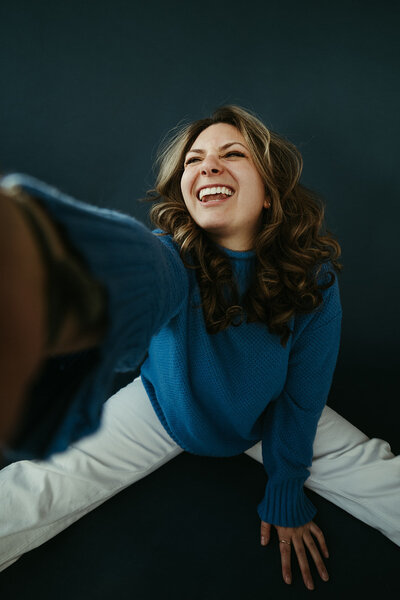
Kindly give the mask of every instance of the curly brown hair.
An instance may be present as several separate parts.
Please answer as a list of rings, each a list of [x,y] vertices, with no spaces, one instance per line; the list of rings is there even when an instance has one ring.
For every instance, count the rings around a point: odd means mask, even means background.
[[[323,302],[321,291],[334,284],[335,274],[328,270],[329,281],[321,283],[318,276],[324,263],[329,263],[338,274],[343,266],[338,262],[341,252],[339,243],[324,226],[324,203],[315,193],[299,183],[303,165],[301,154],[293,144],[268,128],[252,113],[237,106],[229,105],[220,107],[209,117],[176,128],[161,146],[156,163],[158,171],[155,187],[147,193],[147,199],[154,202],[150,212],[150,217],[155,226],[171,236],[178,246],[182,260],[187,267],[195,269],[200,290],[204,317],[208,333],[216,333],[244,321],[265,323],[271,333],[280,336],[281,345],[285,347],[291,333],[288,323],[294,314],[311,312]],[[271,201],[271,208],[263,212],[262,225],[252,247],[256,256],[256,267],[252,281],[241,302],[229,258],[192,219],[184,203],[180,185],[184,167],[184,158],[198,136],[205,128],[217,123],[227,123],[236,127],[246,140],[253,160],[265,183],[266,193]]]

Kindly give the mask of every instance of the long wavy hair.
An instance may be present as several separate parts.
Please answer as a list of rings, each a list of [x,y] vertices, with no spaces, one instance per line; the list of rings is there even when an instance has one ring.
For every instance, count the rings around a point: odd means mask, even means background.
[[[321,291],[334,283],[336,273],[329,269],[323,284],[317,281],[323,264],[328,262],[338,274],[343,266],[338,262],[341,252],[339,243],[324,226],[324,203],[315,193],[299,183],[303,165],[301,154],[293,144],[268,128],[253,114],[239,106],[227,105],[218,108],[210,117],[177,127],[161,145],[156,162],[158,174],[154,188],[147,193],[147,199],[154,203],[150,211],[150,217],[155,226],[171,236],[179,247],[181,259],[188,268],[195,269],[200,291],[207,333],[213,334],[245,321],[265,323],[271,333],[279,336],[281,344],[285,347],[291,333],[289,322],[294,314],[311,312],[323,302]],[[180,186],[185,156],[200,133],[209,126],[218,123],[227,123],[237,128],[247,142],[252,158],[265,184],[266,194],[271,202],[270,208],[264,210],[260,229],[254,241],[256,263],[253,278],[244,297],[240,300],[229,258],[194,221],[186,208]]]

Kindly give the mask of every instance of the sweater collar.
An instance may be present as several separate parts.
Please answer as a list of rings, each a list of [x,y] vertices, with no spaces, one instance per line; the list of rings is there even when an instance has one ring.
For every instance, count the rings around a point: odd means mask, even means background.
[[[218,245],[219,248],[227,255],[231,258],[236,259],[242,259],[247,260],[252,259],[255,257],[255,253],[253,250],[243,251],[237,251],[226,248],[222,246]]]

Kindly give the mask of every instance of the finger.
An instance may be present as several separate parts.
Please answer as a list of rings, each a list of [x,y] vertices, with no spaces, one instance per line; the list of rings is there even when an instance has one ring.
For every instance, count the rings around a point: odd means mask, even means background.
[[[304,583],[309,590],[314,590],[314,583],[312,578],[304,545],[302,538],[292,537],[292,540],[302,575]]]
[[[323,554],[326,558],[329,558],[329,554],[326,542],[323,533],[319,527],[313,522],[311,522],[310,525],[310,529],[313,534],[317,539],[320,547]]]
[[[261,545],[265,546],[269,543],[270,539],[271,526],[270,524],[263,521],[261,523]]]
[[[310,533],[306,532],[303,537],[305,543],[312,557],[317,568],[319,574],[321,578],[325,581],[329,581],[329,576],[320,554],[316,545]]]
[[[292,580],[291,565],[291,543],[286,543],[279,541],[280,550],[281,558],[282,571],[282,575],[284,580],[286,584],[291,584]]]

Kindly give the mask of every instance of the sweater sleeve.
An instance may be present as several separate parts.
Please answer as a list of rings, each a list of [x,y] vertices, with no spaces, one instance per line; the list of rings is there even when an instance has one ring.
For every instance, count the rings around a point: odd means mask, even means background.
[[[333,376],[339,350],[341,323],[341,311],[337,277],[333,285],[322,293],[324,297],[322,306],[310,315],[296,319],[285,385],[279,397],[268,406],[265,414],[262,443],[263,463],[268,476],[264,498],[258,506],[258,513],[262,521],[276,525],[288,527],[299,526],[311,521],[317,511],[304,492],[304,482],[308,477],[313,455],[313,444],[319,419],[327,399]]]
[[[40,394],[30,400],[20,437],[8,454],[11,460],[26,458],[45,458],[55,452],[63,451],[71,443],[95,431],[100,424],[103,403],[111,393],[115,370],[135,370],[145,357],[152,336],[179,311],[188,292],[187,272],[179,256],[141,223],[132,217],[110,210],[98,208],[72,198],[52,187],[27,175],[11,174],[0,180],[0,186],[7,188],[18,186],[40,200],[96,280],[105,286],[107,301],[107,331],[99,347],[76,355],[61,357],[48,361],[36,386]]]

